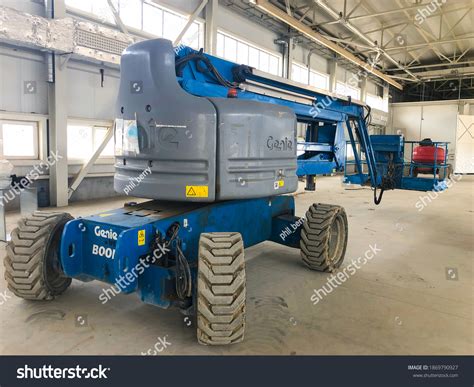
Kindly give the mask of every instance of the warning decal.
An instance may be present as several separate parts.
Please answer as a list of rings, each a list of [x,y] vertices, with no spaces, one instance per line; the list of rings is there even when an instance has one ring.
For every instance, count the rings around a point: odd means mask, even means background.
[[[139,230],[138,233],[138,246],[142,246],[145,245],[145,244],[146,237],[145,230]]]
[[[114,215],[113,213],[102,213],[104,214],[99,214],[99,217],[106,217]]]
[[[284,180],[279,180],[274,182],[274,189],[277,190],[280,188],[284,187],[285,184]]]
[[[186,197],[191,198],[207,198],[208,196],[208,186],[186,186]]]

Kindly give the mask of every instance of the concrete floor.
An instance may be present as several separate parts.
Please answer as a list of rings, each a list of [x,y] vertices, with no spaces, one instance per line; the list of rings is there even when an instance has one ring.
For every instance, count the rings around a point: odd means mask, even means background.
[[[194,326],[188,327],[178,310],[167,311],[141,303],[135,295],[119,295],[103,306],[98,299],[103,285],[98,282],[83,284],[76,280],[64,295],[52,302],[30,302],[18,299],[7,291],[5,300],[0,298],[0,354],[102,354],[106,355],[139,354],[153,348],[160,338],[172,344],[158,354],[297,354],[355,355],[368,354],[428,354],[432,355],[473,354],[473,177],[465,176],[448,191],[441,194],[420,212],[415,207],[421,193],[397,191],[387,192],[381,205],[373,206],[371,190],[365,189],[344,189],[338,177],[319,178],[317,193],[305,193],[297,196],[297,215],[302,216],[312,202],[321,202],[344,205],[348,214],[350,233],[345,266],[375,245],[383,251],[314,306],[310,299],[314,290],[323,287],[329,275],[308,271],[300,262],[299,251],[270,243],[265,243],[246,250],[247,272],[247,334],[244,343],[226,347],[204,347],[196,343]],[[74,204],[67,209],[75,216],[87,215],[122,205],[123,199]],[[13,228],[20,215],[11,213],[7,217],[9,231]],[[457,277],[453,280],[447,280],[446,268],[457,269]],[[0,278],[0,294],[6,290],[5,280]]]

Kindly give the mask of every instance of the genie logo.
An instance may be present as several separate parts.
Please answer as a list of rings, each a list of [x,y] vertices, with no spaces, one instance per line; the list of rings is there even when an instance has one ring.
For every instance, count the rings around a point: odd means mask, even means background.
[[[118,236],[117,232],[113,231],[112,229],[108,230],[104,230],[102,229],[98,226],[97,225],[94,229],[94,231],[95,235],[102,238],[114,240],[116,241],[118,238]]]
[[[273,136],[269,136],[267,140],[267,148],[272,151],[274,150],[277,151],[283,151],[292,150],[293,148],[293,141],[289,139],[286,137],[283,139],[274,139]]]

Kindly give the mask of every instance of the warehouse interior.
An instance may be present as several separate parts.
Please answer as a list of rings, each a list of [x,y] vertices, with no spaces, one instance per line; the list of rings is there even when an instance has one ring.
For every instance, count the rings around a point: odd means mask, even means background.
[[[472,355],[474,351],[473,316],[474,70],[474,2],[470,0],[445,1],[415,0],[0,0],[0,183],[35,173],[34,181],[18,193],[3,184],[0,214],[0,231],[5,235],[0,250],[3,258],[8,252],[7,242],[19,221],[34,210],[69,212],[74,218],[104,213],[130,202],[143,203],[148,199],[114,191],[115,156],[113,133],[121,75],[120,56],[130,44],[160,37],[228,61],[249,66],[272,77],[354,101],[371,107],[370,135],[401,135],[407,140],[447,143],[445,157],[452,169],[446,191],[387,190],[380,205],[373,204],[371,187],[343,183],[343,172],[327,173],[316,176],[314,192],[301,177],[294,197],[297,216],[302,217],[313,203],[329,203],[345,207],[350,231],[343,266],[371,250],[375,256],[346,281],[318,299],[314,297],[331,275],[306,269],[297,250],[267,241],[246,249],[246,340],[231,346],[203,346],[196,343],[195,322],[175,309],[164,310],[142,302],[135,294],[120,294],[103,304],[98,298],[105,287],[100,281],[84,282],[74,279],[69,290],[52,302],[22,300],[12,293],[2,275],[0,279],[0,327],[0,355]],[[305,141],[306,127],[299,123],[296,129],[297,141]],[[166,339],[169,344],[156,348],[157,339]]]

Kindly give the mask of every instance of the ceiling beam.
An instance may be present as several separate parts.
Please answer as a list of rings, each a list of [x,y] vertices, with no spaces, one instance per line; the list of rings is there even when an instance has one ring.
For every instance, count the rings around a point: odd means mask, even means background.
[[[461,41],[469,40],[473,40],[474,42],[474,35],[470,36],[464,37],[459,36],[454,39],[445,40],[431,41],[430,43],[431,45],[435,45],[451,43],[455,43]],[[406,45],[402,47],[393,47],[385,48],[385,51],[396,51],[409,49],[414,48],[419,48],[426,47],[428,43],[418,43],[420,44]]]
[[[312,30],[311,28],[292,17],[274,5],[270,4],[268,0],[254,0],[255,4],[257,8],[286,24],[300,33],[310,40],[330,49],[342,57],[362,68],[366,71],[376,76],[400,90],[402,90],[403,86],[389,76],[383,73],[370,64],[360,59],[353,54],[325,37],[319,33]]]
[[[373,12],[368,14],[350,17],[346,17],[344,21],[352,21],[381,16],[389,15],[397,13],[401,13],[405,10],[418,9],[420,8],[420,4],[412,6],[406,7],[404,9],[400,8],[385,11],[377,12]],[[336,24],[340,22],[339,20],[335,20],[337,21],[331,21],[322,23],[319,25],[329,25]]]
[[[435,70],[418,72],[414,73],[423,81],[436,79],[441,78],[442,80],[457,79],[464,77],[474,76],[474,66],[469,67],[465,67],[453,69],[449,69]],[[410,81],[409,78],[405,80]]]
[[[452,62],[448,63],[444,62],[444,63],[428,64],[412,66],[407,67],[411,70],[427,68],[443,67],[458,66],[470,65],[474,64],[474,60],[470,60],[472,61],[458,62],[459,63]],[[389,68],[391,69],[387,69],[385,70],[391,72],[394,71],[402,71],[398,68]]]
[[[388,61],[397,66],[403,69],[403,66],[395,59],[391,56],[379,45],[371,39],[359,29],[355,25],[348,21],[344,21],[341,25],[357,36],[361,40],[366,42],[371,47],[377,48],[377,52],[383,55]],[[330,16],[335,20],[339,18],[339,13],[322,0],[312,0]],[[416,80],[416,76],[412,75],[409,70],[404,70],[408,75]]]

